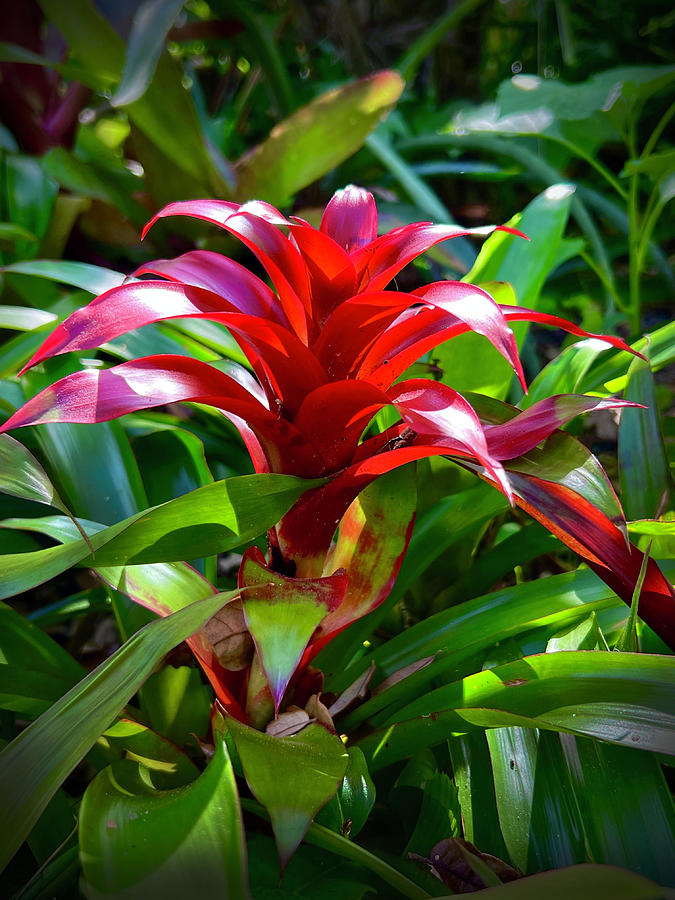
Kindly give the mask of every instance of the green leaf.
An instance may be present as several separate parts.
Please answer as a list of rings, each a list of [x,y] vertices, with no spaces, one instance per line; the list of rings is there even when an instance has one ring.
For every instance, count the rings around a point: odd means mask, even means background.
[[[422,216],[438,223],[456,224],[450,212],[438,196],[396,150],[388,139],[386,126],[382,126],[368,136],[365,142],[368,149],[401,186],[414,204],[414,222]],[[476,254],[472,245],[466,238],[458,237],[444,250],[453,268],[466,272],[475,260]]]
[[[460,827],[457,789],[448,776],[443,772],[436,771],[424,786],[421,809],[415,828],[406,846],[406,853],[413,852],[428,857],[434,845],[445,838],[458,836]]]
[[[134,441],[134,451],[150,505],[156,505],[185,494],[214,480],[205,457],[203,444],[197,436],[182,428],[173,428],[141,436]],[[213,583],[216,579],[216,557],[204,559],[197,560],[192,563]]]
[[[127,46],[124,68],[119,86],[110,101],[112,106],[117,107],[129,104],[143,96],[151,81],[161,54],[166,37],[185,0],[147,0],[136,10]]]
[[[234,774],[225,743],[217,741],[214,755],[204,773],[189,785],[168,791],[155,790],[140,764],[127,760],[118,761],[98,774],[84,794],[80,811],[80,845],[85,893],[88,898],[113,897],[140,898],[154,897],[182,898],[201,894],[206,897],[220,896],[240,900],[249,898],[246,850],[241,812]]]
[[[501,859],[506,859],[507,851],[499,823],[496,803],[494,779],[485,775],[490,772],[491,764],[485,733],[474,732],[466,734],[453,734],[448,741],[454,781],[456,785],[461,812],[461,819],[464,838],[483,850]]]
[[[670,150],[653,154],[646,157],[642,157],[628,160],[620,174],[626,177],[644,174],[648,175],[652,180],[657,181],[672,173],[675,168],[675,150]]]
[[[250,868],[251,894],[258,900],[359,900],[376,892],[368,871],[349,863],[331,853],[317,852],[316,848],[304,844],[300,846],[286,868],[280,885],[278,861],[273,839],[267,835],[250,830],[247,837],[249,859],[256,861]]]
[[[366,487],[352,503],[342,519],[335,544],[325,561],[323,570],[326,575],[341,568],[349,573],[346,596],[339,608],[329,615],[323,624],[323,633],[328,634],[363,616],[389,596],[406,553],[415,516],[417,501],[416,466],[408,465],[385,474]],[[337,650],[338,660],[342,658],[341,650]],[[338,661],[337,665],[341,670],[344,662]]]
[[[480,0],[463,0],[442,15],[425,28],[421,34],[406,50],[397,63],[397,68],[406,81],[412,81],[419,67],[432,53],[435,48],[448,32],[455,28],[480,5]]]
[[[111,603],[109,595],[102,587],[94,587],[62,598],[50,604],[41,607],[28,614],[28,619],[43,629],[56,625],[62,625],[89,614],[97,615],[111,612]]]
[[[652,544],[652,557],[660,559],[675,559],[675,520],[672,513],[666,515],[666,521],[642,520],[628,523],[628,531],[631,536],[636,536],[642,539],[637,542],[642,550],[646,548],[648,541]]]
[[[143,689],[143,702],[152,728],[166,737],[179,747],[185,746],[192,735],[206,739],[209,731],[209,721],[213,694],[209,687],[203,683],[198,670],[187,666],[176,667],[168,665],[150,676]]]
[[[623,606],[613,591],[589,571],[580,570],[507,588],[457,605],[427,618],[386,642],[362,661],[345,672],[344,679],[348,685],[372,660],[385,677],[421,659],[435,655],[434,662],[363,704],[342,723],[342,727],[350,727],[393,702],[421,695],[436,678],[447,672],[451,673],[463,662],[495,643],[542,626],[562,627],[586,617],[593,611]]]
[[[539,293],[557,257],[558,248],[566,226],[574,190],[570,184],[558,184],[550,187],[532,200],[514,222],[516,227],[529,237],[530,241],[502,232],[494,232],[483,245],[473,268],[463,280],[473,283],[484,282],[508,282],[514,289],[518,304],[536,310]]]
[[[330,691],[342,691],[356,676],[351,669],[345,670],[345,661],[353,656],[354,648],[362,646],[386,615],[425,571],[454,545],[477,531],[506,506],[506,501],[500,494],[482,484],[467,491],[461,491],[443,499],[417,516],[411,541],[403,560],[399,574],[389,595],[373,612],[356,622],[330,642],[316,657],[316,663],[327,676]],[[382,524],[387,531],[391,520],[396,521],[400,540],[404,533],[400,527],[406,524],[395,511],[398,500],[394,494],[393,503]],[[381,558],[384,568],[392,562],[388,554]],[[343,563],[349,572],[352,586],[352,567]],[[408,661],[416,659],[429,654],[421,654]],[[372,487],[376,487],[382,479],[378,479]]]
[[[160,58],[153,79],[144,95],[126,108],[128,117],[151,141],[155,143],[182,174],[192,178],[208,192],[224,193],[225,186],[212,163],[205,145],[197,114],[188,92],[182,85],[180,69],[167,56]],[[95,72],[98,77],[112,83],[118,82],[122,72],[125,55],[125,46],[123,40],[90,0],[73,0],[66,6],[59,0],[40,0],[40,5],[47,19],[55,25],[68,43],[71,55],[81,63],[86,72]]]
[[[516,304],[537,310],[540,291],[546,279],[557,264],[559,249],[567,223],[574,191],[571,185],[555,184],[531,201],[521,214],[509,222],[529,237],[530,241],[502,232],[496,232],[484,243],[473,267],[463,280],[473,283],[508,282],[514,290]],[[488,386],[492,395],[504,400],[514,375],[509,364],[495,352],[490,358]],[[519,348],[522,345],[529,326],[525,323],[517,323],[513,329]],[[467,384],[467,389],[487,392]],[[488,351],[483,348],[480,352],[483,359]],[[452,357],[445,362],[450,365]],[[449,373],[455,370],[449,367]]]
[[[278,738],[256,731],[228,717],[226,726],[234,740],[249,787],[257,799],[269,812],[283,870],[303,837],[316,813],[334,795],[347,769],[348,755],[340,739],[318,724],[310,725],[294,736]]]
[[[627,747],[620,747],[589,739],[565,734],[559,736],[570,790],[580,811],[588,857],[598,862],[623,866],[665,884],[673,884],[675,852],[675,817],[672,798],[662,769],[655,755]]]
[[[481,900],[540,900],[545,897],[549,900],[594,900],[609,898],[613,900],[672,900],[675,894],[671,889],[662,887],[638,874],[617,867],[585,864],[537,874],[496,887],[491,887],[481,891]],[[451,900],[450,895],[439,900]]]
[[[4,155],[3,170],[5,201],[3,217],[15,224],[26,229],[31,235],[31,239],[15,242],[12,258],[31,259],[38,253],[39,242],[47,232],[59,186],[43,171],[40,160],[25,156],[15,155]]]
[[[583,380],[599,354],[610,349],[610,345],[602,341],[593,338],[580,341],[566,348],[541,370],[529,387],[528,392],[519,403],[519,408],[524,409],[543,399],[557,394],[580,393]]]
[[[490,754],[500,826],[512,864],[525,872],[534,872],[585,861],[587,857],[577,807],[570,790],[558,736],[531,728],[511,727],[489,729],[486,733]]]
[[[7,605],[0,603],[0,708],[11,710],[27,718],[32,718],[44,711],[48,706],[68,690],[84,675],[84,670],[60,645],[40,629]]]
[[[317,823],[352,838],[356,837],[366,822],[375,802],[376,792],[375,786],[370,776],[364,756],[360,748],[354,746],[347,748],[349,759],[346,772],[335,797],[320,810],[315,819]]]
[[[50,897],[66,896],[76,890],[80,869],[77,845],[66,849],[41,867],[24,887],[20,894],[21,900],[45,900]]]
[[[62,260],[31,260],[14,263],[3,267],[2,272],[11,272],[43,278],[76,287],[94,294],[99,294],[122,284],[125,279],[124,275],[113,270],[85,263]]]
[[[666,87],[675,77],[672,66],[627,66],[605,70],[578,84],[567,84],[557,79],[545,79],[532,75],[518,75],[503,82],[499,87],[497,103],[462,112],[456,118],[454,126],[463,133],[474,131],[523,136],[541,135],[564,141],[573,151],[581,144],[591,153],[607,141],[616,139],[616,129],[623,135],[630,117],[638,106],[651,94]]]
[[[216,592],[213,586],[189,565],[182,563],[171,563],[118,567],[94,567],[94,571],[111,587],[127,595],[136,603],[164,616],[183,608],[188,604]],[[11,527],[36,531],[49,536],[62,543],[72,540],[77,536],[72,522],[64,517],[45,517],[39,518],[5,520],[5,525],[11,522]],[[82,525],[91,536],[104,529],[100,524],[81,520]]]
[[[18,224],[10,222],[0,222],[0,242],[35,241],[37,240],[37,236],[24,227]]]
[[[237,596],[236,591],[229,594],[211,595],[168,617],[151,622],[134,635],[112,656],[90,673],[25,730],[0,753],[0,767],[3,774],[5,811],[0,824],[0,871],[6,866],[59,786],[97,739],[134,695],[157,664],[168,651],[195,632],[225,604]]]
[[[247,627],[254,641],[274,702],[276,715],[286,689],[314,632],[329,610],[343,599],[346,579],[343,575],[313,579],[296,579],[277,574],[268,568],[261,553],[258,560],[247,551],[240,568],[240,585],[249,588],[243,597],[243,609]]]
[[[105,731],[97,741],[97,748],[106,749],[112,757],[115,752],[142,765],[149,770],[158,787],[169,789],[182,786],[194,781],[199,776],[199,770],[189,757],[166,737],[156,733],[145,725],[124,717],[116,722]],[[144,686],[144,692],[149,684],[149,679]]]
[[[628,519],[654,518],[667,506],[671,483],[668,460],[661,431],[659,411],[656,399],[653,378],[648,361],[635,357],[628,370],[628,378],[624,398],[641,404],[647,409],[635,408],[622,409],[618,435],[618,455],[622,501]]]
[[[81,198],[92,198],[100,200],[119,211],[122,216],[138,227],[147,220],[147,209],[133,198],[133,191],[118,175],[96,161],[82,158],[75,152],[70,151],[63,147],[53,147],[42,158],[43,169],[61,186]]]
[[[185,429],[176,428],[143,435],[134,441],[134,449],[150,504],[156,505],[183,495],[206,484],[213,483],[213,478],[205,458],[203,444],[195,435]]]
[[[8,306],[0,306],[0,328],[11,329],[21,331],[30,331],[55,321],[59,318],[53,313],[28,307]]]
[[[359,742],[372,771],[412,754],[421,747],[433,745],[446,737],[449,731],[464,732],[472,729],[522,725],[597,737],[615,743],[672,754],[675,723],[672,711],[675,700],[675,658],[659,655],[571,651],[533,656],[473,675],[432,691],[389,717],[383,728]]]
[[[651,543],[644,554],[643,558],[631,599],[630,610],[627,622],[618,639],[615,646],[615,650],[633,652],[640,651],[637,626],[638,618],[639,602],[651,551]]]
[[[118,567],[122,565],[176,560],[225,551],[256,537],[276,522],[308,487],[316,485],[316,481],[307,481],[284,475],[264,474],[226,479],[203,487],[175,500],[136,514],[114,525],[99,531],[90,538],[95,554],[88,562],[97,567]],[[71,566],[87,561],[89,549],[83,540],[30,553],[10,554],[1,557],[0,597],[8,597],[48,580]]]
[[[625,389],[627,381],[626,373],[635,356],[624,351],[613,353],[591,368],[580,386],[581,392],[597,391],[603,388],[611,394]],[[644,354],[647,347],[649,353],[652,372],[657,372],[675,360],[675,322],[670,322],[633,343],[630,347]]]
[[[238,182],[236,195],[241,203],[254,197],[281,207],[299,190],[323,175],[359,149],[369,133],[399,98],[404,86],[399,75],[391,71],[383,71],[323,94],[278,124],[266,140],[240,161],[236,167]]]
[[[607,644],[599,627],[596,613],[592,612],[588,617],[550,638],[546,646],[546,652],[556,652],[570,650],[609,650]]]
[[[19,442],[8,434],[1,434],[0,439],[0,492],[60,509],[64,513],[72,519],[73,517],[59,496],[43,468],[31,453]]]
[[[316,823],[312,823],[307,830],[305,842],[329,851],[372,872],[398,892],[410,900],[427,900],[432,895],[384,860],[355,843]],[[264,808],[254,801],[242,799],[242,808],[270,821],[270,816]]]

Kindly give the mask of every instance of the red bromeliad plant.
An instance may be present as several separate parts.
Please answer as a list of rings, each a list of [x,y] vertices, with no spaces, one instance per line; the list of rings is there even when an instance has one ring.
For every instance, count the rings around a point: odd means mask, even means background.
[[[302,703],[321,690],[320,676],[308,667],[311,659],[333,636],[383,601],[391,589],[411,535],[415,505],[406,498],[379,499],[367,516],[357,498],[377,477],[419,458],[441,454],[472,470],[553,531],[629,603],[642,561],[642,553],[628,543],[620,504],[603,470],[591,454],[547,470],[546,442],[560,426],[582,412],[627,405],[624,401],[572,395],[547,398],[524,411],[482,397],[467,399],[444,383],[422,378],[398,380],[414,361],[440,343],[470,330],[483,335],[511,365],[522,386],[527,389],[510,322],[525,320],[558,327],[578,336],[593,336],[564,319],[515,306],[501,306],[482,288],[462,282],[438,282],[409,293],[386,289],[402,267],[437,243],[461,234],[488,234],[493,230],[415,223],[378,237],[376,205],[370,192],[352,186],[336,193],[325,209],[319,230],[297,217],[286,218],[268,204],[201,200],[171,203],[152,219],[186,214],[218,225],[239,238],[260,260],[275,289],[237,263],[214,252],[196,251],[142,265],[128,281],[98,297],[58,326],[25,368],[57,354],[90,349],[141,325],[173,318],[202,317],[224,324],[236,338],[253,372],[229,361],[219,367],[180,356],[151,356],[103,369],[86,369],[65,377],[27,402],[0,430],[49,422],[97,422],[173,401],[194,401],[220,408],[239,430],[257,470],[321,479],[269,533],[268,560],[254,547],[243,556],[239,579],[243,599],[226,607],[192,643],[224,707],[235,716],[261,728],[290,701]],[[640,614],[671,645],[675,644],[674,590],[650,561],[641,595]],[[380,434],[367,431],[374,414],[392,405],[400,420]],[[630,349],[618,338],[601,337],[619,349]]]

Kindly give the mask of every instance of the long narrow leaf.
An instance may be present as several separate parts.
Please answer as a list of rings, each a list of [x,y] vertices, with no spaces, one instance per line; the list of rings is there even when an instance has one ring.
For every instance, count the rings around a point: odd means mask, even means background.
[[[458,682],[439,688],[391,715],[385,727],[359,742],[372,771],[443,740],[450,731],[463,732],[479,728],[523,725],[596,737],[616,743],[670,754],[674,752],[675,660],[671,657],[642,654],[611,654],[595,651],[571,651],[530,657],[470,676]]]

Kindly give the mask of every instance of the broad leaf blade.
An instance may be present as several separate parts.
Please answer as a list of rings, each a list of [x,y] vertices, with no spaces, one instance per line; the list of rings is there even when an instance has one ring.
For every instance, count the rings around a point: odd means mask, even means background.
[[[583,864],[537,874],[496,887],[487,888],[481,892],[481,900],[540,900],[545,897],[549,900],[568,900],[573,897],[577,900],[597,900],[607,898],[614,900],[672,900],[673,894],[671,889],[662,887],[636,873],[612,866]],[[451,900],[450,895],[439,900]]]
[[[250,548],[243,557],[239,572],[239,586],[249,588],[243,598],[243,608],[247,626],[254,640],[274,701],[275,714],[277,713],[287,687],[313,634],[328,612],[343,603],[348,577],[343,573],[316,579],[289,578],[272,571],[265,563],[258,548]]]
[[[2,268],[4,272],[11,272],[43,278],[63,283],[96,294],[102,293],[120,285],[124,282],[125,278],[123,274],[107,268],[85,263],[63,260],[32,260],[17,262]]]
[[[322,95],[277,125],[266,140],[237,164],[238,181],[237,196],[243,203],[253,197],[280,206],[287,202],[298,190],[316,180],[359,149],[370,132],[398,99],[403,89],[403,83],[399,75],[391,71],[383,71]]]
[[[348,755],[340,739],[319,725],[310,725],[297,735],[284,738],[275,738],[247,727],[231,718],[227,718],[227,727],[233,738],[250,788],[261,804],[269,811],[283,869],[299,844],[317,811],[335,794],[347,768]]]
[[[198,630],[216,612],[237,594],[233,593],[209,596],[166,618],[153,621],[138,632],[116,653],[83,679],[37,720],[30,725],[0,753],[5,803],[5,813],[0,824],[0,869],[6,866],[61,783],[143,683],[155,666],[169,650]]]
[[[123,759],[102,771],[85,791],[80,812],[80,849],[86,895],[91,898],[108,897],[145,898],[152,896],[177,899],[198,894],[244,900],[250,899],[243,825],[234,772],[223,740],[217,742],[213,758],[200,777],[186,786],[167,791],[154,790],[142,776],[138,763]]]

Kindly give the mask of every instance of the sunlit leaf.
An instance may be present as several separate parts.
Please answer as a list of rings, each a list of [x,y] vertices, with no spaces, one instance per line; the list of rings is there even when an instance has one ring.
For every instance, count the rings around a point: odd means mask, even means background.
[[[256,475],[224,480],[201,488],[177,499],[137,514],[91,536],[94,557],[89,564],[104,567],[150,562],[178,560],[231,549],[261,533],[276,522],[311,482],[304,482],[291,476],[275,475]],[[89,549],[83,540],[31,553],[9,554],[2,557],[2,573],[0,577],[0,596],[7,597],[36,585],[87,559]],[[206,508],[208,521],[203,521]]]
[[[4,868],[22,843],[51,797],[70,772],[143,683],[155,666],[170,649],[194,633],[236,593],[211,595],[168,617],[150,623],[138,632],[115,654],[90,673],[25,730],[0,753],[5,803],[5,814],[0,825],[0,868]]]
[[[234,900],[246,900],[250,897],[243,826],[235,778],[224,741],[220,740],[204,773],[190,784],[171,790],[157,790],[144,772],[142,765],[131,760],[123,760],[102,771],[85,791],[80,811],[80,848],[85,892],[88,897],[113,897],[144,898],[150,896],[179,898],[196,891],[208,896],[216,893]]]
[[[585,864],[572,866],[559,870],[544,872],[514,881],[506,885],[490,887],[481,892],[483,900],[540,900],[545,897],[549,900],[567,900],[572,896],[581,900],[597,900],[601,897],[610,897],[614,900],[660,900],[671,895],[672,891],[633,872],[618,867]],[[449,895],[439,900],[451,900]]]
[[[237,167],[237,195],[242,203],[251,198],[263,199],[275,205],[283,204],[300,189],[318,178],[356,151],[362,144],[366,136],[397,100],[403,90],[403,82],[397,73],[384,71],[325,93],[278,124],[265,141],[240,161]]]
[[[315,814],[335,794],[346,771],[349,757],[340,739],[319,725],[310,725],[297,735],[291,737],[277,738],[261,733],[228,718],[227,727],[233,738],[250,788],[260,803],[269,811],[283,869],[303,837]]]
[[[597,737],[614,743],[672,754],[675,720],[671,713],[675,692],[672,685],[675,663],[671,657],[643,654],[618,654],[593,651],[571,651],[530,657],[470,676],[451,685],[441,687],[390,715],[385,727],[359,742],[372,771],[409,755],[421,747],[432,745],[451,731],[461,732],[478,728],[524,725]]]
[[[4,272],[14,272],[60,282],[96,294],[101,293],[123,283],[125,275],[106,268],[85,263],[62,260],[32,260],[13,263],[2,268]]]

